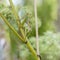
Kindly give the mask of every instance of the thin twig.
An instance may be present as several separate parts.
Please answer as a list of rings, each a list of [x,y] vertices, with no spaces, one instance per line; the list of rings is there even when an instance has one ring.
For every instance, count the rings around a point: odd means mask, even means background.
[[[23,25],[21,23],[17,12],[16,11],[14,6],[12,0],[9,0],[12,10],[17,22],[19,31],[20,31],[24,39],[25,37],[26,39],[25,33],[24,35],[24,30],[22,29]]]
[[[37,17],[38,19],[37,14],[37,0],[34,0],[34,9],[35,17],[35,21],[36,27],[35,25],[36,31],[36,46],[37,52],[38,60],[40,60],[39,55],[40,55],[39,50],[39,44],[38,33],[38,21]]]
[[[12,8],[13,13],[16,18],[19,29],[22,25],[19,18],[18,13],[17,13],[14,5],[13,4],[12,0],[9,0],[11,8]]]

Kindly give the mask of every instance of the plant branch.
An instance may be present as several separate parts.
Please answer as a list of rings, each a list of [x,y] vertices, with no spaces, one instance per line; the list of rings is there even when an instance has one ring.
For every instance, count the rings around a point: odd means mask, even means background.
[[[38,21],[37,17],[38,19],[37,14],[37,0],[34,0],[34,11],[35,17],[35,21],[36,27],[35,25],[36,31],[36,46],[38,58],[38,60],[40,60],[40,56],[39,49],[39,44],[38,33]]]
[[[25,43],[28,48],[33,55],[36,56],[36,60],[37,58],[38,60],[37,55],[35,51],[28,40],[26,39],[27,40],[23,39],[22,38],[15,30],[10,24],[4,16],[0,13],[0,15],[3,20],[8,26],[18,37],[21,41]]]
[[[23,38],[25,38],[24,30],[20,27],[24,27],[23,26],[20,21],[18,14],[15,9],[14,4],[13,6],[12,0],[9,0],[12,10],[17,22],[19,30],[22,34]]]
[[[0,15],[4,21],[13,32],[21,39],[19,40],[25,41],[23,39],[15,30],[10,24],[4,16],[0,13]]]
[[[23,26],[22,25],[19,18],[18,13],[17,13],[13,3],[12,4],[12,0],[9,0],[11,8],[12,8],[12,11],[15,17],[16,17],[17,23],[19,28]]]

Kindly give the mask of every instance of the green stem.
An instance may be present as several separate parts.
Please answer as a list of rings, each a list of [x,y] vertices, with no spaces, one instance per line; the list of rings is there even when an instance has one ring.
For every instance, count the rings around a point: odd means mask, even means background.
[[[0,15],[4,21],[9,27],[19,38],[21,40],[24,42],[23,38],[20,36],[10,24],[4,16],[0,13]]]
[[[20,40],[26,44],[28,48],[31,52],[36,58],[38,60],[38,59],[37,55],[35,51],[27,39],[25,40],[24,38],[23,40],[21,36],[20,38],[20,36],[10,24],[4,16],[0,13],[0,17],[1,16],[3,20],[13,32],[17,35]]]
[[[20,21],[18,14],[15,9],[14,4],[13,6],[12,0],[9,0],[10,4],[12,8],[13,13],[16,19],[18,25],[19,31],[21,31],[23,37],[25,38],[25,34],[22,32],[24,32],[22,28],[21,29],[21,25],[23,27]]]
[[[16,18],[19,28],[23,26],[22,25],[19,18],[18,13],[17,13],[15,8],[12,2],[12,0],[9,0],[12,10],[13,13]]]

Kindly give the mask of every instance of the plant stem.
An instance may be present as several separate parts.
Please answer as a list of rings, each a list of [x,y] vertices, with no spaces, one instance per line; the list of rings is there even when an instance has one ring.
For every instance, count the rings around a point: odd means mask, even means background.
[[[21,35],[25,38],[24,30],[21,28],[23,27],[20,21],[18,14],[15,9],[14,4],[13,6],[12,0],[9,0],[12,10],[13,13],[16,19],[18,26],[18,30],[23,34]]]
[[[17,35],[19,39],[26,44],[26,45],[30,51],[36,58],[38,60],[37,55],[35,51],[28,40],[27,39],[23,39],[15,30],[10,24],[4,16],[0,13],[0,15],[3,20],[8,26],[16,35],[16,37]]]
[[[6,18],[0,13],[0,15],[4,21],[13,32],[21,39],[19,40],[25,41],[23,39],[15,30],[10,24]]]
[[[35,25],[36,31],[36,46],[38,58],[38,60],[40,60],[39,54],[40,56],[39,49],[39,44],[38,33],[38,21],[37,17],[38,19],[37,14],[37,0],[34,0],[34,9],[35,17],[35,21],[36,27]]]
[[[19,18],[18,13],[17,13],[15,8],[12,2],[12,0],[9,0],[12,10],[13,13],[16,18],[19,28],[23,26],[22,25]]]

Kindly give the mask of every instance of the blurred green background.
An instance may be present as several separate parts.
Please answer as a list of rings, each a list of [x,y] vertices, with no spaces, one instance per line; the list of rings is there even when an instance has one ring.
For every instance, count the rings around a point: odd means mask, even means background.
[[[60,6],[60,1],[58,0],[37,0],[37,6],[38,22],[39,38],[40,53],[42,58],[41,60],[60,60],[60,27],[59,29],[60,24],[60,20],[59,16],[60,18],[59,10],[60,12],[60,8],[59,4]],[[15,6],[16,10],[18,13],[19,17],[22,23],[23,20],[26,20],[26,24],[25,22],[24,26],[26,30],[27,36],[29,40],[29,41],[33,47],[35,49],[36,49],[35,44],[35,34],[36,36],[35,27],[34,12],[34,0],[13,0],[13,2]],[[10,47],[4,48],[4,49],[8,50],[6,49],[11,48],[11,49],[7,51],[12,53],[11,55],[9,52],[9,58],[6,57],[6,60],[36,60],[35,58],[29,51],[25,45],[26,44],[20,43],[21,44],[16,43],[16,40],[18,40],[18,36],[17,38],[14,34],[7,26],[2,20],[1,18],[0,20],[0,27],[3,27],[1,28],[0,29],[1,30],[0,33],[3,29],[5,32],[5,34],[3,34],[7,37],[5,38],[4,36],[2,37],[6,39],[8,45],[10,45]],[[8,0],[0,0],[0,13],[2,13],[8,20],[10,24],[14,27],[17,32],[18,32],[18,29],[15,17],[14,16],[12,13],[10,5]],[[6,54],[7,52],[5,54],[3,53],[2,52],[2,56]],[[1,57],[0,59],[1,60]]]

